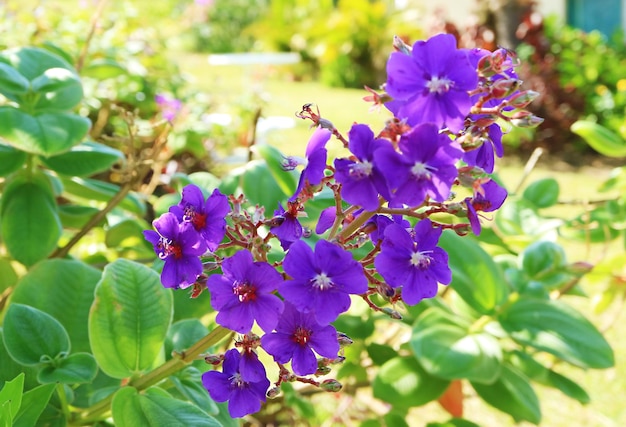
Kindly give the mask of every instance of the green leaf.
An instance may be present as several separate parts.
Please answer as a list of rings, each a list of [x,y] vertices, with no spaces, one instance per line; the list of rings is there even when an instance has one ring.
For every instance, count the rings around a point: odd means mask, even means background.
[[[222,427],[216,420],[192,404],[169,397],[152,389],[148,389],[145,394],[139,394],[135,388],[127,387],[119,390],[113,398],[112,407],[113,418],[117,427],[134,427],[138,426],[155,427],[179,425],[185,426]]]
[[[614,365],[614,358],[613,351],[609,344],[599,331],[586,318],[571,307],[559,301],[549,300],[538,300],[521,298],[504,309],[498,320],[511,337],[522,345],[527,345],[552,354],[572,364],[585,368],[607,368]]]
[[[564,376],[552,370],[549,370],[546,384],[561,391],[563,394],[576,400],[583,404],[586,404],[590,402],[590,397],[587,393],[579,384]]]
[[[105,239],[105,243],[109,248],[128,247],[135,247],[144,245],[152,251],[152,246],[143,236],[143,231],[152,227],[144,221],[136,219],[125,219],[106,229]]]
[[[31,81],[42,74],[47,70],[51,68],[63,68],[75,72],[75,69],[66,61],[62,58],[44,49],[29,47],[7,49],[0,53],[0,62],[4,62],[12,66],[27,79]]]
[[[69,204],[63,204],[58,206],[59,217],[64,228],[77,229],[81,229],[96,213],[100,212],[100,209],[94,207]],[[106,223],[106,219],[101,220],[97,226],[101,226]]]
[[[101,369],[108,375],[115,378],[125,378],[149,369],[153,364],[160,351],[173,315],[173,308],[171,291],[162,287],[158,274],[143,265],[124,259],[118,259],[105,267],[102,277],[95,290],[95,299],[89,315],[89,335],[92,351]]]
[[[65,259],[52,259],[42,261],[36,265],[20,280],[13,293],[12,302],[26,304],[50,314],[62,324],[68,333],[75,352],[90,352],[87,323],[90,309],[94,299],[94,290],[101,276],[100,271],[80,261]]]
[[[532,244],[525,249],[522,255],[522,267],[529,277],[534,278],[538,280],[550,273],[561,270],[566,264],[566,256],[562,247],[554,242],[546,241],[539,241]]]
[[[443,423],[438,422],[434,422],[426,424],[426,427],[481,427],[475,423],[465,419],[459,418],[453,418]]]
[[[610,157],[618,157],[616,158],[626,157],[626,142],[621,137],[602,125],[591,121],[579,120],[571,125],[570,130],[574,133],[580,136],[595,150],[601,154]]]
[[[392,404],[395,408],[406,409],[423,405],[438,398],[448,387],[449,381],[428,374],[413,357],[396,357],[384,364],[380,369],[372,385],[374,397]]]
[[[33,116],[10,106],[0,106],[0,136],[14,147],[27,152],[44,156],[50,156],[64,152],[80,142],[86,135],[91,125],[90,119],[70,113],[62,112],[43,113]]]
[[[278,207],[279,202],[286,198],[286,195],[280,188],[273,177],[266,163],[260,160],[256,160],[249,163],[243,167],[245,171],[241,177],[241,183],[244,194],[251,203],[264,206],[267,212],[271,212]]]
[[[470,333],[468,326],[461,323],[446,311],[433,307],[427,310],[419,316],[413,328],[413,333],[410,340],[410,345],[420,363],[428,373],[434,376],[450,380],[464,378],[483,383],[491,383],[499,377],[502,363],[502,350],[497,339],[491,335],[483,332]]]
[[[210,396],[200,380],[202,372],[193,366],[189,366],[173,375],[167,379],[173,383],[180,395],[202,409],[210,415],[217,415],[219,412],[216,402],[212,400]]]
[[[287,171],[283,168],[283,163],[284,157],[278,149],[267,144],[257,144],[252,149],[262,156],[266,163],[272,176],[284,194],[289,195],[293,194],[295,192],[297,185],[297,178],[293,172]]]
[[[352,339],[365,339],[369,337],[374,333],[375,327],[374,317],[370,316],[343,315],[338,317],[338,319],[333,322],[333,325],[337,331],[345,333]]]
[[[23,395],[20,409],[14,421],[13,427],[31,427],[35,425],[44,409],[48,404],[55,388],[55,384],[46,384],[34,388],[30,390]]]
[[[397,350],[388,345],[379,344],[374,342],[368,344],[366,349],[369,356],[374,364],[378,366],[382,365],[397,355]]]
[[[29,81],[14,68],[6,63],[0,62],[0,94],[8,94],[17,95],[26,93],[29,89]]]
[[[509,291],[501,271],[491,256],[484,251],[476,242],[466,238],[462,238],[453,233],[443,232],[440,241],[440,245],[448,254],[450,267],[454,276],[450,285],[470,307],[483,314],[489,314],[506,301]]]
[[[52,359],[68,354],[70,350],[70,342],[68,334],[60,323],[50,315],[35,308],[25,305],[12,303],[6,313],[3,328],[3,335],[5,346],[11,358],[24,365],[30,366],[45,363],[47,359]]]
[[[65,192],[78,197],[84,200],[107,202],[120,191],[120,186],[110,183],[88,178],[59,176],[64,188]],[[146,208],[145,201],[139,196],[133,193],[129,193],[124,197],[119,206],[124,209],[134,213],[143,217],[146,213]]]
[[[539,424],[541,417],[541,413],[539,401],[535,392],[527,378],[515,369],[507,365],[503,365],[500,377],[495,383],[488,385],[472,382],[473,387],[481,398],[494,407],[512,416],[516,422],[527,421],[535,424]]]
[[[25,265],[29,266],[46,257],[56,248],[62,229],[56,206],[48,189],[43,187],[37,183],[25,181],[15,185],[10,191],[5,192],[2,203],[2,215],[0,219],[0,231],[6,247],[13,258]]]
[[[557,203],[559,195],[559,183],[553,178],[546,178],[534,182],[526,188],[523,194],[523,198],[533,203],[537,208],[544,208],[552,206]]]
[[[4,292],[7,289],[13,286],[17,283],[18,277],[11,263],[11,260],[7,258],[0,258],[0,294]]]
[[[33,107],[34,111],[63,111],[72,109],[82,100],[83,96],[82,86],[78,75],[74,72],[64,68],[51,68],[31,81],[31,89],[39,95],[37,102]]]
[[[21,405],[23,389],[24,389],[24,374],[23,372],[10,381],[6,381],[0,392],[0,406],[8,405],[11,420],[15,418]]]
[[[172,324],[168,331],[164,345],[166,354],[170,355],[174,352],[180,352],[189,348],[200,339],[208,334],[207,328],[197,319],[183,319]]]
[[[21,168],[26,161],[27,155],[24,151],[19,150],[9,145],[4,144],[0,143],[0,177],[4,177]]]
[[[110,78],[114,78],[119,76],[128,74],[127,69],[114,60],[104,58],[100,59],[95,59],[85,66],[81,71],[81,76],[90,77],[99,80],[104,80]]]
[[[37,378],[39,382],[43,384],[50,383],[75,384],[86,383],[92,382],[97,373],[98,367],[94,358],[90,353],[74,353],[59,361],[54,365],[45,365],[39,372]]]
[[[87,141],[73,147],[69,151],[62,154],[41,159],[43,163],[51,169],[62,174],[72,176],[89,176],[101,172],[109,170],[112,165],[120,161],[124,161],[125,158],[122,152],[102,144],[91,141]]]
[[[220,183],[220,179],[214,175],[210,173],[205,171],[195,172],[189,175],[188,178],[190,181],[201,189],[203,193],[205,198],[211,195],[214,189],[218,187]],[[183,184],[179,190],[182,191],[182,188],[187,185],[182,179],[180,184]],[[180,195],[179,198],[180,201]]]

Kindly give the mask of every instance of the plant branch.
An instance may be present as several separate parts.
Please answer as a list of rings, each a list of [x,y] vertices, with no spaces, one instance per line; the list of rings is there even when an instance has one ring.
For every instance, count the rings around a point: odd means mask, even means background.
[[[89,32],[84,43],[80,53],[76,61],[76,69],[79,74],[84,64],[85,59],[88,51],[89,46],[94,35],[101,15],[108,0],[99,0],[99,1],[93,16]]]

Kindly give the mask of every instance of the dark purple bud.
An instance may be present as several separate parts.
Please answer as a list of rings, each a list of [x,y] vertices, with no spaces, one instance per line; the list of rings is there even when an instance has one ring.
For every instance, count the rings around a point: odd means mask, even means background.
[[[337,332],[337,339],[341,347],[352,345],[354,341],[347,335],[346,334],[341,332]]]
[[[210,355],[205,356],[205,361],[208,365],[209,364],[216,366],[219,365],[222,361],[223,359],[221,355],[210,354]]]
[[[266,393],[266,397],[269,399],[273,399],[277,398],[280,394],[281,390],[280,387],[271,387]]]

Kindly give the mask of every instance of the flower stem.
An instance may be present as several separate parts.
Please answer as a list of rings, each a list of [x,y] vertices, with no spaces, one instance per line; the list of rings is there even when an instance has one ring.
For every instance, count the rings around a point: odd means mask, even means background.
[[[143,390],[157,383],[185,367],[188,364],[197,359],[200,354],[208,348],[216,344],[232,332],[220,326],[218,326],[208,334],[199,340],[187,350],[180,353],[175,353],[172,358],[157,368],[143,376],[137,378],[130,381],[127,386],[133,387],[139,391]],[[101,419],[101,416],[110,410],[112,401],[115,393],[113,393],[84,411],[77,424],[86,425]]]

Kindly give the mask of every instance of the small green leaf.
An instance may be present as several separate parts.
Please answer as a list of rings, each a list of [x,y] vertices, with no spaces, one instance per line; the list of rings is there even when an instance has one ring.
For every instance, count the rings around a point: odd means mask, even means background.
[[[15,418],[21,405],[23,389],[24,387],[24,374],[22,373],[10,381],[6,381],[0,392],[0,406],[8,405],[10,415],[12,420]]]
[[[525,249],[522,255],[522,268],[529,277],[539,280],[549,274],[563,269],[566,264],[566,256],[562,247],[554,242],[546,241],[539,241],[532,244]]]
[[[199,380],[201,378],[202,372],[193,366],[190,366],[169,377],[169,381],[171,381],[180,395],[202,409],[210,415],[216,415],[220,412],[215,401],[213,401],[207,391]]]
[[[541,300],[521,298],[505,308],[498,319],[503,327],[511,336],[515,340],[521,344],[531,346],[554,355],[572,364],[585,368],[607,368],[614,365],[614,356],[613,351],[609,344],[599,331],[586,318],[571,307],[559,301],[551,300]]]
[[[396,357],[384,364],[380,369],[372,385],[374,397],[392,404],[394,408],[405,409],[423,405],[438,398],[448,387],[449,381],[428,374],[413,357]]]
[[[76,196],[83,200],[107,202],[120,191],[120,186],[110,183],[88,178],[59,176],[64,188],[65,193],[69,196]],[[120,207],[141,216],[146,215],[146,205],[144,199],[132,192],[127,194],[120,204]]]
[[[0,143],[0,177],[4,177],[21,168],[26,161],[27,155],[24,151],[19,150],[9,145],[4,144]]]
[[[20,409],[15,419],[14,420],[13,427],[31,427],[37,425],[37,421],[44,409],[48,404],[56,385],[54,384],[44,384],[30,390],[23,395]]]
[[[0,257],[0,294],[4,292],[7,289],[13,286],[17,283],[18,277],[11,263],[11,259]]]
[[[98,367],[94,358],[90,353],[75,353],[57,362],[54,366],[50,364],[43,367],[39,372],[37,378],[39,382],[43,384],[52,383],[75,384],[86,383],[92,382],[97,373]]]
[[[541,417],[541,413],[539,401],[536,394],[527,378],[517,370],[507,365],[503,365],[500,377],[495,383],[489,385],[472,382],[472,385],[481,398],[494,407],[512,416],[516,422],[527,421],[535,424],[539,424]]]
[[[70,341],[67,332],[57,320],[48,314],[37,309],[23,304],[11,304],[6,313],[3,327],[4,331],[3,336],[6,348],[11,358],[24,365],[31,366],[46,362],[46,358],[51,359],[68,354],[70,350]]]
[[[24,276],[20,280],[13,293],[12,302],[26,304],[48,313],[60,322],[68,332],[74,351],[79,352],[90,351],[87,325],[89,312],[94,298],[94,289],[101,276],[100,271],[80,261],[67,259],[49,259],[41,262],[36,265]]]
[[[429,374],[450,380],[464,378],[483,383],[490,383],[496,380],[500,374],[502,362],[502,350],[497,339],[491,335],[483,332],[475,333],[469,333],[468,326],[461,323],[446,311],[433,307],[421,314],[413,327],[413,333],[410,340],[410,345],[420,363]]]
[[[550,369],[548,375],[546,382],[546,384],[559,390],[565,395],[574,399],[585,405],[591,401],[590,397],[584,389],[576,382]]]
[[[451,286],[473,309],[483,314],[493,313],[494,309],[506,301],[509,291],[501,271],[491,256],[484,251],[476,242],[466,238],[462,238],[453,233],[443,232],[440,241],[440,245],[449,255],[449,264],[453,274]]]
[[[367,352],[373,363],[378,366],[382,365],[397,355],[397,350],[388,345],[379,344],[374,342],[367,344]]]
[[[99,80],[104,80],[110,78],[114,78],[128,73],[127,69],[114,60],[104,58],[98,59],[92,61],[81,70],[81,76],[90,77]]]
[[[174,352],[180,352],[187,349],[200,339],[208,334],[207,328],[197,319],[183,319],[172,324],[168,331],[164,345],[166,354],[170,355]]]
[[[527,187],[523,193],[523,197],[534,204],[537,208],[544,208],[552,206],[557,203],[559,195],[559,183],[553,178],[546,178],[534,182]]]
[[[18,95],[26,93],[29,88],[29,81],[14,68],[6,63],[0,62],[0,94],[5,94]]]
[[[626,142],[621,137],[605,127],[597,123],[589,121],[579,120],[571,125],[570,130],[574,133],[580,136],[595,150],[601,154],[610,157],[618,157],[616,158],[626,157]]]
[[[365,339],[370,337],[374,333],[375,327],[374,320],[372,316],[341,315],[337,320],[333,322],[333,326],[340,332],[347,334],[351,339]]]
[[[59,217],[64,228],[75,229],[81,229],[96,213],[100,212],[100,209],[94,207],[70,204],[64,204],[58,206]],[[103,219],[97,226],[101,226],[106,223],[106,219]]]
[[[0,106],[0,136],[14,147],[27,152],[44,156],[50,156],[64,152],[80,142],[86,135],[91,125],[90,120],[75,114],[63,112],[56,112],[44,113],[33,116],[10,106]]]
[[[142,245],[146,245],[146,247],[152,249],[152,247],[149,242],[148,243],[141,232],[152,227],[143,220],[133,219],[127,219],[119,222],[106,229],[105,239],[105,243],[109,248],[128,247],[136,247]]]
[[[135,388],[127,387],[119,390],[113,398],[112,407],[113,418],[117,427],[134,427],[138,426],[153,427],[161,427],[177,425],[188,426],[221,427],[220,423],[197,407],[189,403],[167,396],[153,388],[148,390],[143,394],[139,394]]]
[[[293,194],[295,192],[297,185],[297,178],[293,172],[287,171],[283,167],[283,163],[284,157],[278,149],[267,144],[256,144],[253,149],[262,156],[266,163],[272,176],[284,194],[289,195]]]
[[[286,193],[283,192],[272,175],[266,163],[260,160],[255,160],[244,166],[244,172],[241,178],[241,183],[244,194],[251,203],[264,206],[267,212],[273,212],[278,206],[279,202],[286,198]]]
[[[70,151],[51,157],[41,159],[43,163],[51,169],[59,173],[70,176],[89,176],[101,172],[109,170],[112,165],[125,159],[123,153],[106,145],[90,141],[86,141],[71,148]]]
[[[79,77],[74,72],[64,68],[51,68],[31,81],[31,89],[40,95],[36,104],[32,106],[34,111],[65,111],[73,108],[83,99],[83,92],[81,83]]]
[[[125,378],[144,371],[150,368],[159,354],[172,318],[173,310],[171,291],[162,287],[158,274],[143,265],[124,259],[118,259],[105,267],[102,277],[95,290],[95,299],[89,315],[89,335],[92,351],[102,370],[108,375],[115,378]]]
[[[29,47],[23,47],[8,49],[0,52],[0,62],[4,62],[12,66],[30,82],[42,74],[47,70],[51,68],[63,68],[75,72],[75,69],[64,59],[44,49]]]

